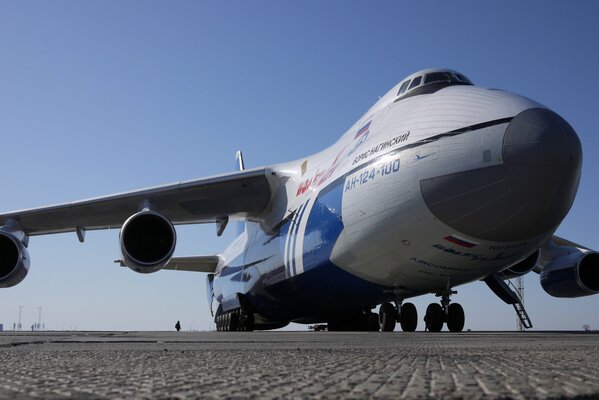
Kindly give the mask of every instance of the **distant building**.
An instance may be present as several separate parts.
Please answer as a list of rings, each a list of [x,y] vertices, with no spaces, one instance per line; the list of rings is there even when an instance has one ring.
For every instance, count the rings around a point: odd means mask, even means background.
[[[0,332],[3,332],[3,324],[0,324]]]

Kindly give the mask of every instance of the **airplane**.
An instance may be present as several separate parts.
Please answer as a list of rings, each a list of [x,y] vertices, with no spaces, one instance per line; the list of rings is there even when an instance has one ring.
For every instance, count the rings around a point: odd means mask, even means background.
[[[554,111],[528,98],[502,90],[479,87],[461,73],[448,69],[426,69],[409,75],[384,95],[329,148],[298,160],[246,170],[241,152],[236,153],[236,172],[70,203],[0,214],[0,287],[14,286],[25,278],[30,267],[29,237],[73,231],[82,243],[88,230],[120,229],[121,265],[143,274],[165,269],[206,272],[209,303],[218,331],[249,331],[281,328],[292,322],[307,324],[326,324],[330,331],[394,331],[398,322],[404,332],[416,330],[419,315],[410,298],[431,293],[441,298],[439,303],[431,303],[424,312],[425,330],[462,332],[466,316],[462,305],[450,301],[458,286],[481,280],[506,303],[513,305],[525,327],[533,325],[509,279],[534,271],[539,274],[542,287],[551,296],[571,298],[599,293],[599,252],[553,235],[575,200],[582,167],[582,146],[574,129]],[[213,223],[220,237],[230,222],[235,220],[239,233],[222,254],[173,257],[177,240],[175,225]]]

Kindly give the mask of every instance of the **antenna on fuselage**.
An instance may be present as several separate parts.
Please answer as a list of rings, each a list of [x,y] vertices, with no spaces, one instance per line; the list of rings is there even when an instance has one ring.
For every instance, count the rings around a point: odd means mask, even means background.
[[[243,171],[245,168],[243,157],[241,150],[238,150],[236,153],[235,157],[236,161],[235,169],[239,171]]]
[[[236,164],[235,167],[238,171],[244,171],[245,169],[245,165],[242,152],[241,150],[238,150],[235,155]],[[246,226],[245,221],[238,221],[236,224],[236,229],[237,235],[241,235],[245,230]],[[217,224],[217,234],[218,232],[218,226]],[[222,230],[220,233],[222,234]],[[224,227],[223,230],[224,232]]]

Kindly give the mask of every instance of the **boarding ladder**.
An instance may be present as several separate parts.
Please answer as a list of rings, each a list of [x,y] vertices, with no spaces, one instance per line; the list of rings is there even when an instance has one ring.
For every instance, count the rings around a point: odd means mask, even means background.
[[[533,326],[531,321],[522,303],[522,300],[518,294],[516,289],[511,281],[505,279],[499,274],[493,274],[484,279],[485,282],[494,293],[502,300],[506,303],[513,305],[517,315],[524,328],[529,329]]]

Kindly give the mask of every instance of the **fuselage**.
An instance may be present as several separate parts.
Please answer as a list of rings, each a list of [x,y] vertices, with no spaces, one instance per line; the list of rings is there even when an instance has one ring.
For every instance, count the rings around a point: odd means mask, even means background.
[[[245,230],[224,252],[214,280],[214,293],[223,310],[236,307],[234,299],[241,295],[250,302],[264,323],[309,322],[326,319],[327,315],[438,291],[480,279],[509,267],[528,257],[553,233],[571,206],[579,180],[581,157],[577,135],[561,117],[532,100],[504,91],[486,89],[463,83],[442,85],[410,95],[397,95],[407,78],[384,96],[335,143],[324,151],[292,162],[271,166],[272,173],[284,181],[261,222],[247,221]]]

